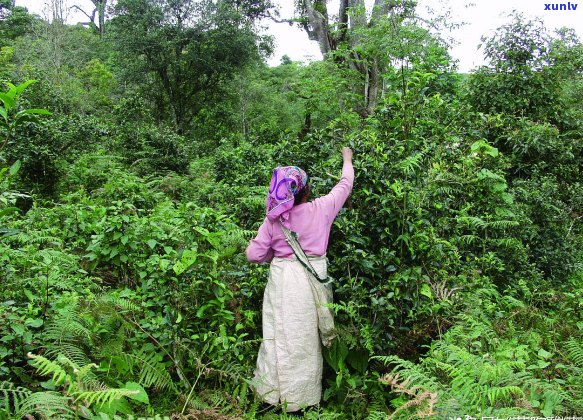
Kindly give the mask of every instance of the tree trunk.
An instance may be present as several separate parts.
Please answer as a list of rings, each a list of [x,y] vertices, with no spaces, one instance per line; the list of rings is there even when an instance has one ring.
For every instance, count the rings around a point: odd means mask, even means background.
[[[97,0],[96,1],[96,5],[98,10],[99,28],[99,34],[101,39],[102,39],[105,33],[105,14],[107,2],[109,0],[101,0],[101,3]]]
[[[396,0],[375,0],[371,18],[367,22],[367,12],[365,6],[365,0],[340,0],[337,27],[337,31],[331,32],[332,25],[328,22],[328,15],[325,0],[303,0],[302,6],[305,10],[305,16],[308,22],[303,25],[310,39],[318,41],[322,55],[326,59],[332,51],[336,50],[342,42],[349,41],[351,47],[355,47],[359,44],[360,40],[355,30],[372,26],[380,19],[403,2]],[[351,68],[363,75],[364,83],[363,89],[365,100],[363,106],[357,112],[364,117],[372,114],[378,102],[381,68],[380,70],[377,57],[362,57],[353,50],[350,58],[339,59]]]
[[[303,126],[298,134],[298,138],[299,140],[303,140],[310,131],[311,127],[311,112],[307,112],[305,116],[304,126]]]
[[[368,115],[372,115],[376,106],[378,101],[379,91],[379,73],[378,62],[376,58],[374,58],[372,64],[369,65],[368,72],[368,88],[367,97],[368,99],[365,104],[366,110]]]
[[[332,50],[330,32],[328,25],[328,21],[327,12],[323,13],[321,12],[326,10],[325,0],[304,0],[304,6],[305,4],[309,24],[304,24],[304,28],[308,34],[309,39],[318,41],[322,55],[326,57],[331,50]],[[341,4],[346,2],[349,0],[341,0]]]

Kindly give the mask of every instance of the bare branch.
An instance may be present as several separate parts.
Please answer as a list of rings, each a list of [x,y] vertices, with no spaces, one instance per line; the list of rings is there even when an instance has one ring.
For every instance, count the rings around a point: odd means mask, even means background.
[[[78,6],[76,5],[74,5],[69,8],[70,9],[76,9],[81,12],[88,18],[89,18],[92,24],[95,25],[95,16],[97,12],[97,8],[94,9],[91,16]]]
[[[298,19],[291,18],[293,19],[280,19],[279,16],[273,16],[269,11],[266,13],[266,17],[276,23],[286,23],[290,25],[291,26],[298,21],[296,20]],[[276,14],[279,15],[279,13]]]

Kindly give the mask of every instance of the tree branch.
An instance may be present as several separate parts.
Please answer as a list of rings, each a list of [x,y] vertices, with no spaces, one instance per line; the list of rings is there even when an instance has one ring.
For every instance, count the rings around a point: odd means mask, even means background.
[[[89,18],[92,24],[96,26],[95,21],[95,15],[97,12],[97,8],[93,10],[92,14],[91,16],[78,6],[76,5],[74,5],[69,8],[71,9],[76,9],[81,12],[87,17]]]
[[[288,23],[291,27],[294,23],[298,22],[298,20],[293,18],[291,19],[281,19],[277,16],[273,16],[272,14],[268,12],[266,15],[267,18],[275,22],[276,23]]]

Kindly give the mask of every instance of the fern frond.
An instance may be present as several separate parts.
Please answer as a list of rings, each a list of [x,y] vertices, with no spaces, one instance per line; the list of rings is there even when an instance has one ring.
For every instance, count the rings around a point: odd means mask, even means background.
[[[56,385],[60,385],[66,382],[64,381],[71,382],[71,378],[63,367],[58,363],[39,355],[35,355],[31,353],[27,353],[29,358],[34,359],[31,363],[37,370],[38,373],[43,376],[47,376],[52,375],[52,378]]]
[[[438,301],[450,300],[455,295],[457,291],[462,289],[462,287],[458,287],[448,288],[444,279],[442,282],[438,282],[430,283],[430,286],[434,295]]]
[[[168,390],[176,391],[175,385],[165,365],[159,361],[159,356],[156,352],[149,355],[141,354],[132,354],[124,353],[122,356],[126,362],[133,368],[137,365],[140,371],[138,381],[144,388],[153,387],[159,390],[169,389]]]
[[[127,396],[137,395],[140,392],[137,390],[133,390],[122,388],[111,388],[107,389],[88,391],[83,391],[71,393],[76,398],[74,402],[83,401],[90,406],[95,404],[99,405],[104,404],[110,404],[114,401]]]
[[[0,382],[0,406],[3,407],[6,413],[11,413],[19,411],[21,406],[24,401],[31,393],[31,391],[25,388],[21,387],[15,387],[12,383],[5,381]]]
[[[70,360],[74,362],[79,366],[83,366],[87,365],[91,362],[85,351],[76,345],[71,343],[64,342],[47,344],[47,350],[46,355],[51,358],[56,359],[60,353]]]
[[[56,392],[38,392],[30,395],[23,401],[19,411],[15,413],[15,418],[21,418],[33,414],[38,414],[45,418],[71,419],[75,417],[73,411],[69,408],[70,398]]]
[[[97,364],[91,363],[76,370],[76,379],[78,388],[84,390],[103,390],[107,388],[105,384],[98,380],[98,378],[92,370],[94,368],[98,368]]]
[[[490,227],[494,229],[503,230],[513,227],[519,226],[521,224],[517,221],[507,220],[496,220],[498,221],[494,221],[487,223],[488,227]]]
[[[369,410],[368,415],[366,418],[368,420],[386,420],[387,418],[387,413],[380,411],[373,410]]]
[[[80,315],[77,302],[62,309],[45,328],[46,339],[57,343],[66,342],[74,342],[78,343],[79,341],[90,344],[92,336],[91,331],[81,322],[82,318]]]
[[[381,362],[386,366],[393,366],[391,373],[406,376],[412,385],[422,385],[426,388],[433,389],[439,389],[440,387],[436,379],[424,371],[423,366],[400,358],[394,355],[390,355],[386,356],[374,356],[369,359]]]
[[[463,235],[458,238],[458,240],[459,242],[465,245],[471,245],[475,242],[477,241],[481,241],[482,239],[475,235]]]
[[[578,342],[572,338],[565,343],[566,350],[567,348],[567,353],[569,360],[573,362],[577,367],[583,369],[583,346]]]
[[[487,222],[482,219],[482,218],[474,216],[458,216],[457,219],[460,222],[465,224],[474,229],[482,230],[487,227]]]
[[[96,308],[100,313],[105,312],[109,312],[112,310],[119,314],[119,312],[126,313],[137,312],[140,308],[137,304],[127,299],[110,295],[112,294],[102,294],[97,298],[95,303],[97,308]]]
[[[386,374],[378,380],[382,383],[388,385],[396,392],[403,394],[409,395],[411,399],[396,409],[388,418],[391,419],[413,407],[419,407],[419,409],[411,416],[415,418],[423,418],[435,416],[437,414],[433,411],[438,400],[438,396],[437,392],[432,392],[425,390],[418,386],[411,386],[411,377],[401,381],[399,374]]]
[[[409,156],[398,163],[397,167],[407,176],[414,174],[416,169],[421,169],[421,163],[424,157],[423,151],[416,154]]]
[[[492,407],[501,403],[509,403],[513,402],[515,398],[519,398],[525,396],[524,392],[519,387],[515,386],[507,386],[503,387],[489,387],[487,390],[487,397]]]

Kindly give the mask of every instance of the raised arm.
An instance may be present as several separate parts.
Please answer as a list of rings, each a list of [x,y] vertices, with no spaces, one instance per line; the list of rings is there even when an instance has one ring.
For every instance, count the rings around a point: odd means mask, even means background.
[[[327,195],[314,201],[319,205],[321,205],[327,209],[332,219],[334,219],[350,194],[352,190],[354,179],[354,171],[352,163],[352,150],[345,146],[342,150],[343,162],[342,175],[340,180]]]
[[[251,240],[246,250],[246,255],[249,262],[257,263],[270,262],[273,258],[273,251],[271,247],[272,237],[271,223],[266,217],[263,223],[260,227],[257,236],[252,240]]]

